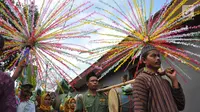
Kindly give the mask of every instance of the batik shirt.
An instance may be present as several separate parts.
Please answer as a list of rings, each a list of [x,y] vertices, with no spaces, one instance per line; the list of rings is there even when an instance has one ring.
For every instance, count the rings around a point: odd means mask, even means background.
[[[168,80],[162,78],[161,75],[154,73],[144,69],[143,71],[139,73],[139,74],[136,78],[134,83],[133,84],[133,94],[134,112],[177,112],[184,109],[185,103],[185,99],[183,91],[180,84],[178,89],[172,87]]]
[[[0,71],[0,111],[5,112],[16,112],[16,106],[17,108],[15,96],[14,86],[14,82],[12,78],[8,75]]]

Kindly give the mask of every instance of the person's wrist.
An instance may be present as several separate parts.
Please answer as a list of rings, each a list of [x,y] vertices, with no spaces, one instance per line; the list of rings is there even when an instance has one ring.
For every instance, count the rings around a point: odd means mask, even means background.
[[[17,67],[22,68],[26,67],[24,66],[26,65],[20,65]]]
[[[173,88],[179,89],[177,88],[179,88],[179,84],[177,79],[173,79],[175,80],[172,80],[172,84]]]
[[[178,82],[177,78],[170,78],[172,82]]]

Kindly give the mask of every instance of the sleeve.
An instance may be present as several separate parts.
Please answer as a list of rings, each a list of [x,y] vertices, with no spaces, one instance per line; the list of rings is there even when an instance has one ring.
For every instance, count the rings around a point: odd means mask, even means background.
[[[5,96],[6,98],[6,103],[5,101],[6,106],[6,110],[9,112],[15,112],[16,111],[16,107],[17,107],[15,95],[14,86],[14,81],[9,77],[7,77],[8,79],[5,84],[4,89]]]
[[[179,88],[177,89],[172,87],[171,91],[172,89],[172,94],[178,109],[180,111],[184,110],[185,106],[185,98],[182,87],[181,86],[179,82]]]
[[[36,112],[35,105],[33,102],[31,105],[31,110],[30,108],[31,112]]]
[[[55,110],[59,111],[61,102],[58,94],[56,94],[56,96],[53,102],[52,106]],[[40,104],[42,103],[40,102],[39,102]],[[41,98],[40,97],[40,99],[41,99]],[[39,101],[40,101],[40,100],[39,99]]]
[[[76,105],[75,112],[83,112],[83,102],[81,98],[79,97],[77,97]]]
[[[103,93],[104,96],[106,100],[106,103],[105,112],[109,112],[108,105],[108,96],[107,95]]]
[[[133,100],[134,108],[134,112],[147,112],[148,110],[148,95],[149,91],[146,83],[145,82],[144,78],[143,78],[139,76],[135,79],[135,82],[133,84]]]

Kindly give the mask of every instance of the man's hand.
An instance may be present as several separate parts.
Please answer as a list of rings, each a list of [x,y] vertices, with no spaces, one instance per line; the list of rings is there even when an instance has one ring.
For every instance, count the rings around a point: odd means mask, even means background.
[[[166,69],[165,70],[165,74],[171,79],[173,87],[175,88],[179,88],[177,76],[176,78],[176,71],[172,68],[168,68]]]
[[[22,59],[18,64],[18,67],[22,67],[22,68],[28,65],[26,63],[26,58]]]
[[[166,70],[165,68],[165,74],[172,80],[170,81],[174,81],[177,80],[176,75],[176,71],[175,70],[171,68],[167,68]]]
[[[12,77],[13,80],[15,81],[22,73],[24,67],[27,66],[26,62],[26,58],[23,59],[19,62],[17,67]]]

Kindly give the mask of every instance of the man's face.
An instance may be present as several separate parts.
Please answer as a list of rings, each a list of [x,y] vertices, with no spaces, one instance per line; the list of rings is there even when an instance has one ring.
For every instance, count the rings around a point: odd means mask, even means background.
[[[97,77],[93,76],[91,77],[90,77],[88,82],[87,85],[89,89],[93,90],[97,90],[98,86],[98,81]]]
[[[148,51],[148,55],[147,55],[146,59],[143,59],[143,63],[145,63],[146,67],[150,68],[154,68],[159,69],[161,65],[160,55],[158,51],[156,50],[150,50],[152,51]]]
[[[27,98],[32,96],[32,93],[30,88],[22,88],[21,91],[21,96],[26,97]]]

